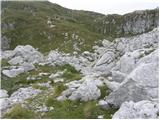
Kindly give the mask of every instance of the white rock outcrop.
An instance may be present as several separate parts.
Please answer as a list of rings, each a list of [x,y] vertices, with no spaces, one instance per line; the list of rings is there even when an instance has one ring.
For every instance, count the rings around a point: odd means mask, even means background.
[[[0,89],[0,98],[7,98],[8,96],[8,92],[6,90]]]
[[[147,58],[151,58],[152,55],[152,60],[149,61],[151,62],[140,62],[140,63],[127,77],[121,84],[119,88],[111,93],[110,95],[106,97],[106,100],[107,102],[116,106],[120,106],[123,102],[130,100],[137,102],[142,100],[146,100],[157,99],[158,97],[158,73],[159,71],[157,65],[158,67],[158,51],[153,51],[156,53],[153,53],[145,57],[144,60],[148,61],[145,59]]]
[[[33,47],[29,45],[25,45],[25,46],[20,45],[18,46],[12,51],[5,51],[1,53],[3,53],[2,55],[2,59],[7,59],[11,60],[9,62],[9,64],[13,65],[17,64],[21,64],[25,62],[31,63],[35,64],[33,63],[38,63],[44,60],[44,59],[43,55],[34,48]]]
[[[94,83],[90,82],[85,82],[87,83],[83,83],[77,90],[73,91],[71,95],[68,99],[71,100],[79,100],[84,101],[95,100],[99,98],[101,94],[100,91]]]
[[[17,103],[21,103],[25,100],[27,99],[35,96],[41,92],[41,90],[32,88],[33,87],[28,87],[26,88],[21,88],[14,92],[9,98],[9,100],[12,105]]]
[[[137,102],[136,103],[132,101],[126,102],[123,103],[118,111],[113,115],[112,119],[158,119],[159,115],[158,116],[159,111],[159,107],[157,106],[159,106],[157,102],[156,102],[145,100]]]
[[[2,89],[0,91],[0,108],[1,112],[6,109],[8,108],[9,104],[8,98],[9,96],[7,91]],[[0,117],[1,119],[1,115],[0,113]]]
[[[115,54],[112,52],[108,52],[106,53],[97,61],[96,66],[99,66],[105,64],[109,64],[114,61],[115,57]]]
[[[84,101],[95,100],[99,98],[101,94],[100,89],[99,90],[98,86],[103,86],[103,82],[100,80],[96,79],[92,76],[85,76],[85,77],[81,79],[83,80],[77,81],[74,82],[73,80],[71,83],[67,84],[68,87],[69,88],[61,93],[63,94],[56,99],[60,100],[68,99],[71,100],[79,100]]]
[[[96,71],[99,71],[108,73],[111,69],[122,72],[123,73],[130,73],[136,66],[137,61],[142,57],[148,55],[146,54],[150,54],[147,52],[151,52],[155,49],[157,49],[158,45],[159,38],[158,37],[158,28],[156,28],[151,31],[150,32],[139,35],[133,37],[123,38],[116,38],[112,44],[110,43],[107,45],[101,46],[103,47],[94,46],[93,49],[95,49],[95,53],[100,54],[98,55],[97,55],[99,59],[97,59],[95,65],[94,69],[96,69]],[[106,43],[108,43],[107,41]]]
[[[8,77],[15,77],[20,74],[26,72],[30,71],[31,70],[35,69],[35,66],[33,64],[27,63],[23,63],[22,65],[17,68],[15,68],[8,70],[3,70],[2,73]]]
[[[111,71],[112,77],[112,81],[118,82],[121,83],[127,76],[127,74],[117,71],[112,71],[114,70]]]
[[[120,83],[113,81],[112,82],[107,80],[104,81],[104,82],[109,89],[113,91],[117,90],[120,86]]]

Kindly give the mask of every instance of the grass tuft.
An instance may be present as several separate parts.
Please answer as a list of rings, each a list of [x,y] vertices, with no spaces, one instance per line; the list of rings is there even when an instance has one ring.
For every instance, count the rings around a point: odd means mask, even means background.
[[[37,118],[36,112],[35,114],[33,111],[32,111],[28,109],[24,108],[20,105],[15,105],[9,112],[5,114],[5,118],[10,119],[29,119],[33,118],[31,119]]]

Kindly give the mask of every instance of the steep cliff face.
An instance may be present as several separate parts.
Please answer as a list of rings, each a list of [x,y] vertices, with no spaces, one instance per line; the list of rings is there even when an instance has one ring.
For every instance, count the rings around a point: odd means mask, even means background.
[[[98,22],[102,22],[101,25],[100,31],[105,35],[113,37],[118,37],[129,36],[139,34],[150,31],[151,30],[159,25],[159,10],[157,9],[152,10],[136,11],[135,12],[126,14],[121,16],[122,15],[108,15],[100,21]]]
[[[136,11],[135,12],[123,15],[105,15],[93,12],[85,11],[79,11],[67,9],[55,4],[45,1],[38,2],[30,1],[21,2],[13,1],[2,1],[2,22],[1,26],[2,30],[2,49],[11,49],[15,48],[18,44],[24,45],[29,44],[39,49],[43,52],[47,52],[53,49],[59,49],[60,51],[69,52],[77,51],[78,52],[88,51],[92,49],[91,47],[96,42],[103,39],[107,39],[112,40],[115,38],[135,35],[147,32],[158,26],[158,14],[159,10],[157,9],[152,10]]]

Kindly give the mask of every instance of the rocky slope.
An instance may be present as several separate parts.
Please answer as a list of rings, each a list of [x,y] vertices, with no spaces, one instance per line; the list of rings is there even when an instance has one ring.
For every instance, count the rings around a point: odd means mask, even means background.
[[[48,52],[53,49],[59,49],[60,51],[72,53],[72,51],[76,51],[81,53],[85,51],[91,51],[94,43],[102,39],[109,39],[111,42],[114,38],[119,37],[130,36],[139,34],[147,32],[158,26],[158,15],[159,10],[157,9],[152,10],[136,11],[135,12],[123,15],[105,15],[97,13],[85,11],[78,11],[67,9],[55,4],[46,1],[36,2],[32,1],[32,2],[27,1],[23,2],[9,1],[3,1],[2,4],[2,49],[14,49],[17,45],[22,44],[20,45],[25,45],[29,44],[36,48],[39,48],[41,52]]]
[[[76,118],[95,119],[115,119],[119,118],[128,119],[138,118],[158,119],[159,115],[158,100],[159,62],[159,53],[158,44],[159,40],[158,19],[158,9],[153,10],[137,11],[122,16],[118,15],[104,15],[92,12],[84,11],[76,11],[67,9],[55,4],[44,2],[2,2],[2,47],[5,47],[1,52],[1,79],[0,102],[1,118],[29,118],[44,119],[49,118],[53,119],[60,118],[72,119]]]
[[[23,46],[18,46],[13,50],[3,51],[1,52],[2,62],[2,91],[1,89],[2,116],[5,118],[24,118],[28,117],[33,118],[76,118],[75,114],[79,116],[79,118],[111,118],[112,114],[114,118],[158,118],[158,106],[157,108],[158,100],[158,58],[159,60],[158,51],[158,28],[156,28],[150,32],[132,37],[116,38],[113,43],[106,40],[102,41],[101,46],[93,46],[94,52],[90,52],[86,51],[81,54],[75,52],[74,55],[63,53],[57,50],[52,50],[48,55],[44,55],[29,45]],[[26,111],[26,114],[16,111],[18,109]],[[68,112],[65,111],[66,107],[70,109]],[[58,105],[65,105],[59,108]],[[19,116],[19,114],[24,114],[24,116]],[[71,114],[74,108],[75,112]],[[87,110],[87,115],[85,114],[85,110]],[[118,112],[116,108],[120,108]],[[84,114],[77,114],[81,112]],[[39,116],[35,117],[37,113]],[[60,113],[65,115],[59,115]]]

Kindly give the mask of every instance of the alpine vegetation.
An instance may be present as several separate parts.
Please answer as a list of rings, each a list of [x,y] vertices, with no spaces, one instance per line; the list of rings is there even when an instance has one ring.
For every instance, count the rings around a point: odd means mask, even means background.
[[[0,101],[1,118],[16,119],[105,119],[159,119],[159,98],[158,100],[159,82],[159,52],[158,48],[159,36],[159,9],[137,11],[122,15],[105,15],[93,12],[78,10],[73,10],[65,8],[47,1],[1,1],[1,10],[1,41],[2,45],[1,54],[1,78]]]

